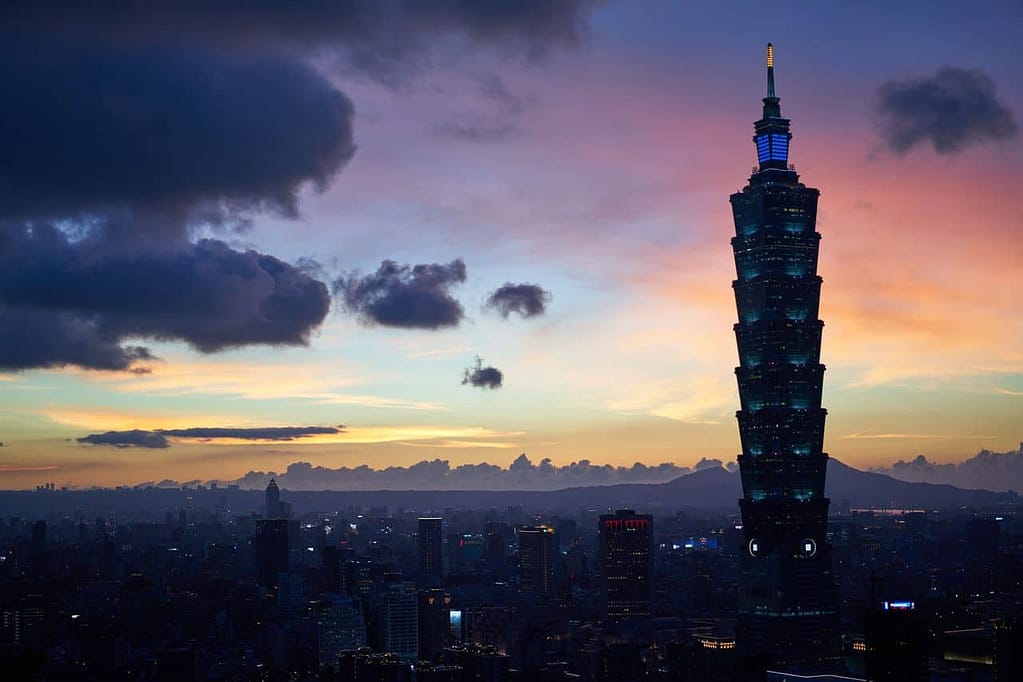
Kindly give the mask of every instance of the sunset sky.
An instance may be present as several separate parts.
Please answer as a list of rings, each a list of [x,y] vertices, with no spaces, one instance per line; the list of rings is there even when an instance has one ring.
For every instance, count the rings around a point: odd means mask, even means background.
[[[1023,109],[1023,6],[1019,2],[779,3],[657,2],[417,3],[394,1],[383,11],[367,0],[336,11],[323,2],[296,3],[304,9],[188,9],[193,3],[140,3],[142,9],[77,11],[73,2],[0,11],[0,79],[6,90],[0,132],[0,488],[25,488],[47,481],[78,486],[237,478],[251,470],[280,471],[296,460],[329,467],[408,465],[423,459],[507,466],[523,451],[534,461],[694,465],[702,457],[733,461],[737,452],[731,194],[744,186],[757,157],[750,137],[765,94],[764,47],[774,42],[778,94],[793,131],[791,158],[806,185],[819,188],[827,453],[851,465],[866,468],[922,454],[937,462],[959,461],[983,449],[1010,451],[1023,439],[1023,147],[1018,130]],[[155,447],[115,447],[77,438],[133,430],[174,430]],[[505,283],[541,286],[540,309],[484,306]],[[477,358],[502,374],[501,386],[462,384]],[[287,440],[266,427],[331,427]]]

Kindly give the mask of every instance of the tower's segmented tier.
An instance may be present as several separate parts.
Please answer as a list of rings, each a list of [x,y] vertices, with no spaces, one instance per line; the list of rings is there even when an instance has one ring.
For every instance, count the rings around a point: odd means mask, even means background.
[[[815,230],[818,190],[804,186],[788,160],[790,121],[781,117],[780,105],[774,91],[773,47],[768,44],[768,96],[763,99],[763,117],[753,125],[759,164],[744,189],[730,197],[737,235],[732,239],[737,278],[733,284],[739,321],[734,327],[740,363],[736,370],[741,406],[737,413],[742,449],[738,459],[744,495],[740,501],[745,539],[739,602],[738,647],[746,654],[773,654],[779,662],[812,661],[830,657],[834,651],[837,617],[829,544],[826,539],[828,500],[824,495],[827,455],[822,451],[826,411],[821,406],[824,366],[819,362],[823,324],[818,318],[821,278],[816,274],[820,236]]]

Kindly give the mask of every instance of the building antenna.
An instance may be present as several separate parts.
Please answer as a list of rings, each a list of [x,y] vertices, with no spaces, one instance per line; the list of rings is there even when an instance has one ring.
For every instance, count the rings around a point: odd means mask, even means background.
[[[774,68],[774,61],[773,44],[768,42],[767,47],[767,62],[768,98],[775,98]]]

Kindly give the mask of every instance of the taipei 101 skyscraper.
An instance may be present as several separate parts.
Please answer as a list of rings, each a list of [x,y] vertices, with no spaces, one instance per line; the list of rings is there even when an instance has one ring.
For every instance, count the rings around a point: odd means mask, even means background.
[[[736,644],[743,654],[769,654],[779,662],[809,662],[829,658],[834,650],[837,626],[836,597],[826,532],[829,501],[824,495],[828,456],[822,451],[826,411],[821,407],[824,366],[820,362],[823,322],[817,317],[822,279],[817,274],[819,235],[815,230],[818,190],[804,186],[788,160],[791,121],[782,117],[774,82],[773,46],[767,45],[767,96],[763,100],[763,117],[754,124],[758,163],[746,187],[730,197],[737,234],[732,240],[737,276],[733,284],[739,320],[734,327],[740,360],[736,371],[741,405],[737,414],[742,450],[738,458],[743,490],[740,506],[744,533]]]

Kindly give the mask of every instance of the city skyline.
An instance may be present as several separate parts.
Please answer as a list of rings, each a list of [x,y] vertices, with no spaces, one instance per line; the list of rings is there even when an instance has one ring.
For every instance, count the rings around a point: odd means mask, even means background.
[[[1022,172],[1017,131],[1023,96],[1015,47],[1022,9],[1006,2],[982,14],[951,4],[932,7],[923,23],[915,6],[885,7],[886,21],[876,24],[873,5],[753,17],[722,8],[579,3],[539,27],[527,16],[498,19],[485,30],[456,16],[408,27],[422,51],[374,67],[343,29],[296,48],[286,27],[260,27],[280,49],[254,50],[187,33],[186,19],[163,35],[142,21],[139,42],[118,43],[116,29],[58,27],[77,40],[67,54],[148,55],[158,67],[161,53],[249,66],[278,58],[331,92],[353,139],[334,140],[336,155],[290,177],[285,200],[254,190],[239,214],[229,204],[214,221],[188,217],[173,248],[213,263],[227,254],[202,237],[296,265],[294,280],[322,282],[333,299],[288,329],[215,330],[199,313],[168,324],[161,317],[168,289],[138,292],[144,310],[110,322],[120,347],[147,346],[117,371],[83,359],[19,360],[17,339],[0,338],[0,488],[26,488],[48,481],[86,485],[134,484],[149,480],[234,480],[251,471],[282,471],[294,461],[325,467],[406,466],[422,460],[509,465],[524,451],[533,462],[695,466],[703,458],[732,462],[741,448],[733,419],[736,407],[728,197],[756,159],[747,138],[750,94],[762,92],[761,51],[769,39],[785,60],[778,87],[799,127],[792,158],[822,192],[820,217],[826,364],[827,453],[853,467],[883,466],[921,454],[938,463],[958,462],[984,448],[999,452],[1016,449],[1023,396],[1018,254],[1023,252],[1012,191]],[[18,175],[19,154],[9,154],[0,171],[25,203],[2,217],[0,316],[49,310],[42,275],[67,266],[53,281],[88,287],[75,265],[99,208],[120,201],[153,222],[154,208],[123,187],[63,186],[61,178]],[[68,259],[15,268],[43,251],[41,236],[24,232],[28,220],[54,222]],[[43,30],[29,18],[7,32],[20,39],[3,54],[3,69],[25,74],[25,42]],[[373,306],[394,290],[435,305],[417,316]],[[125,238],[105,240],[159,273],[166,262]],[[29,189],[46,199],[64,189],[68,205],[37,212]],[[110,315],[104,299],[81,302],[75,315]],[[25,85],[19,96],[29,114],[45,95]],[[113,290],[131,279],[113,266],[102,283]],[[197,114],[179,100],[166,106],[171,120]],[[209,190],[213,203],[235,199],[225,183]],[[72,120],[83,94],[69,91],[63,105]],[[969,101],[960,118],[939,115],[943,107]],[[70,175],[87,152],[65,151]],[[57,88],[64,62],[50,64]],[[153,240],[156,227],[134,227]]]

